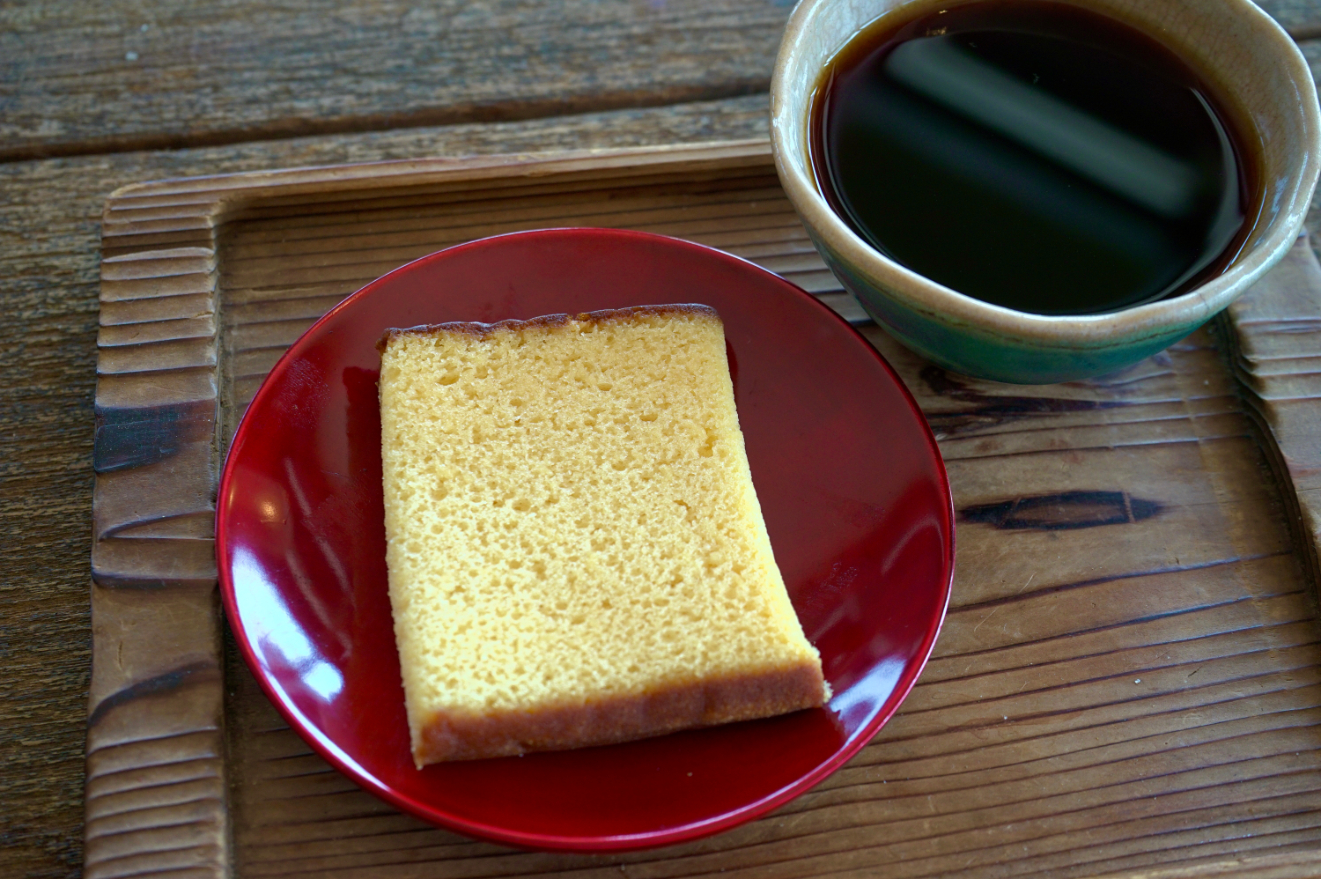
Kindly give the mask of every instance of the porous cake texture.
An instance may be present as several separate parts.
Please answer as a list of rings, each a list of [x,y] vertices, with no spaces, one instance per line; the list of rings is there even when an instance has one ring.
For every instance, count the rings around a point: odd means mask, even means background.
[[[753,485],[736,413],[721,320],[706,306],[672,304],[495,323],[456,323],[389,331],[383,336],[380,386],[389,585],[415,763],[478,758],[624,741],[691,727],[762,717],[819,705],[829,696],[818,654],[805,638],[776,565]]]

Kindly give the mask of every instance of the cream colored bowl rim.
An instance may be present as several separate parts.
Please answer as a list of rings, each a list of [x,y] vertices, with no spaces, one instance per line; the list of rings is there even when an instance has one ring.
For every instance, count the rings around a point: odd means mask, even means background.
[[[1069,316],[1038,315],[998,306],[961,294],[906,268],[874,250],[832,211],[812,180],[811,170],[786,159],[785,139],[806,137],[806,120],[788,118],[788,102],[781,100],[788,70],[817,9],[836,0],[801,0],[789,19],[776,62],[771,89],[771,139],[777,170],[788,197],[810,229],[815,230],[846,264],[886,289],[905,306],[943,321],[1056,348],[1097,347],[1120,341],[1132,342],[1163,336],[1183,326],[1191,330],[1219,312],[1283,256],[1295,241],[1306,215],[1318,177],[1321,148],[1321,112],[1309,67],[1297,46],[1278,23],[1249,0],[1215,0],[1236,9],[1256,39],[1272,42],[1296,91],[1309,148],[1300,158],[1297,178],[1268,233],[1256,241],[1224,274],[1183,295],[1110,313]]]

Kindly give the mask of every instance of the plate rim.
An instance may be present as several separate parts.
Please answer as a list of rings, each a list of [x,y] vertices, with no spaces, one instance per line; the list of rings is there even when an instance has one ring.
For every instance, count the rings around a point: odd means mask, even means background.
[[[225,454],[217,486],[214,535],[218,585],[226,618],[244,662],[265,695],[287,723],[320,756],[363,789],[422,821],[474,838],[531,850],[583,853],[619,852],[669,846],[719,833],[752,820],[814,788],[866,747],[906,700],[930,659],[948,612],[955,566],[956,518],[947,470],[932,430],[910,391],[889,362],[856,328],[814,296],[783,277],[747,259],[707,245],[657,233],[602,227],[568,226],[515,231],[471,240],[435,251],[394,268],[344,297],[303,332],[271,367],[240,418]],[[274,393],[282,377],[329,321],[402,275],[461,251],[497,246],[505,239],[531,237],[558,238],[590,237],[648,241],[735,264],[781,286],[784,292],[809,301],[822,315],[842,325],[897,387],[936,467],[948,540],[943,556],[938,613],[926,623],[927,630],[917,653],[921,658],[900,676],[892,693],[900,695],[887,710],[880,711],[827,759],[789,784],[719,815],[653,831],[587,836],[516,831],[447,813],[398,791],[362,767],[289,702],[262,671],[237,608],[228,540],[228,518],[223,515],[239,457],[254,423],[249,417],[259,402]]]

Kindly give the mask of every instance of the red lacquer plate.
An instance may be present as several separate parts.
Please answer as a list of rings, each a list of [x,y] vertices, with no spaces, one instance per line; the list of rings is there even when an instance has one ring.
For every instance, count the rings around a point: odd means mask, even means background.
[[[333,309],[292,346],[259,389],[234,437],[219,487],[216,534],[219,575],[226,611],[243,655],[275,707],[318,752],[361,786],[411,814],[464,834],[528,848],[585,851],[623,850],[680,842],[732,827],[791,799],[825,778],[866,744],[909,692],[931,651],[946,610],[953,568],[953,511],[945,469],[924,418],[892,369],[848,324],[799,288],[748,262],[696,244],[637,232],[579,229],[528,232],[475,241],[424,257],[373,282]],[[711,304],[724,319],[738,410],[754,480],[776,557],[806,634],[819,649],[835,696],[826,708],[614,746],[413,768],[386,579],[375,344],[385,328],[456,320],[485,321],[673,302]]]

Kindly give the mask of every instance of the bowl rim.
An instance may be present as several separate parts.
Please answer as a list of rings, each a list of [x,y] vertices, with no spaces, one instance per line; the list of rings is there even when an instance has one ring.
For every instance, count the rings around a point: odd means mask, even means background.
[[[818,11],[835,0],[801,0],[791,14],[777,55],[771,85],[771,144],[777,172],[787,195],[809,230],[851,267],[883,290],[883,295],[938,323],[958,326],[974,334],[1005,337],[1031,343],[1034,348],[1068,350],[1109,348],[1118,343],[1135,344],[1192,330],[1226,307],[1284,255],[1299,235],[1321,172],[1321,109],[1311,71],[1298,46],[1283,28],[1251,0],[1201,0],[1202,5],[1217,4],[1244,18],[1240,39],[1253,39],[1278,51],[1282,69],[1297,90],[1303,134],[1309,148],[1299,157],[1298,174],[1270,230],[1237,258],[1228,271],[1181,295],[1112,312],[1081,315],[1044,315],[1010,309],[968,296],[905,267],[871,247],[832,210],[815,184],[814,173],[789,159],[788,139],[807,139],[806,120],[791,118],[786,93],[789,73]],[[886,3],[882,0],[867,3],[886,7],[868,19],[868,24],[891,10],[908,8],[931,0]],[[849,35],[851,40],[866,24]]]

